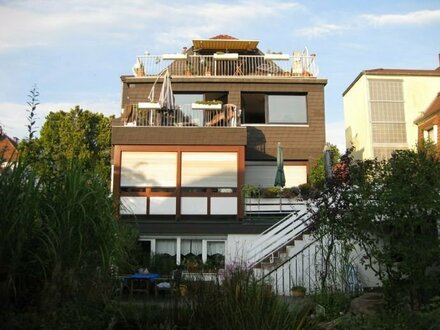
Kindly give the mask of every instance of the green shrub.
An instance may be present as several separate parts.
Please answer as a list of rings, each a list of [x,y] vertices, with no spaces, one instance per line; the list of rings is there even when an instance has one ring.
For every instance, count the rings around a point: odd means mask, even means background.
[[[347,312],[349,308],[350,304],[351,297],[346,294],[342,292],[334,291],[323,290],[310,296],[311,299],[316,303],[322,306],[325,310],[325,314],[321,316],[321,319],[329,321],[339,317]]]
[[[126,227],[112,216],[112,203],[107,186],[93,173],[86,171],[78,164],[70,164],[56,177],[36,176],[32,168],[22,162],[13,167],[8,167],[1,173],[0,190],[2,201],[0,205],[0,218],[2,222],[0,234],[0,299],[2,306],[2,322],[9,322],[10,315],[38,313],[40,322],[55,325],[67,314],[69,318],[82,317],[85,314],[77,311],[84,306],[101,306],[111,297],[114,271],[126,262],[132,245],[135,241],[135,236],[132,230]],[[71,319],[72,324],[77,320]]]

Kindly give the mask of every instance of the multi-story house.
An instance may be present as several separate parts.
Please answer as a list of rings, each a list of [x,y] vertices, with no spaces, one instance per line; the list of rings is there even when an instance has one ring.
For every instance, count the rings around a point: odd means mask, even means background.
[[[269,221],[249,220],[245,213],[245,203],[242,191],[244,185],[273,186],[276,172],[277,144],[282,145],[287,188],[307,183],[307,175],[316,160],[322,153],[325,142],[324,89],[327,81],[317,77],[316,55],[296,51],[292,55],[277,53],[265,54],[258,49],[258,41],[238,39],[223,34],[213,38],[192,40],[192,46],[177,54],[149,55],[138,56],[133,75],[122,75],[122,115],[114,121],[112,129],[113,166],[112,177],[113,194],[121,203],[120,213],[124,220],[138,225],[144,247],[148,251],[168,255],[178,263],[187,255],[200,256],[204,262],[215,256],[231,261],[245,250],[245,245],[274,223]]]
[[[418,125],[418,135],[419,141],[429,141],[437,145],[437,148],[440,152],[440,143],[439,145],[440,137],[440,133],[439,129],[440,125],[440,91],[433,101],[423,114],[414,121],[415,124]]]
[[[347,148],[355,146],[355,156],[360,159],[376,158],[383,159],[389,158],[392,152],[397,149],[413,148],[416,144],[418,139],[418,129],[414,122],[429,105],[440,90],[440,67],[435,70],[377,69],[362,71],[343,93],[346,144]]]

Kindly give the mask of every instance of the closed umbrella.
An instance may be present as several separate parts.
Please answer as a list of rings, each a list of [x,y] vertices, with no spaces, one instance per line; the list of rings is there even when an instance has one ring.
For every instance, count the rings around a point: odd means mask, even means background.
[[[159,101],[160,106],[164,109],[173,110],[175,109],[175,100],[171,84],[171,78],[169,74],[168,69],[165,74],[160,94]]]
[[[274,186],[284,187],[285,185],[285,175],[283,165],[283,158],[282,147],[280,142],[278,142],[277,151],[277,167]]]

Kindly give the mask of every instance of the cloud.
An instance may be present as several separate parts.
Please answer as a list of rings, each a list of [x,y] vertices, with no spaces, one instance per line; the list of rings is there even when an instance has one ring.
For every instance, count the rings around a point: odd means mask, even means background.
[[[310,37],[314,38],[319,37],[324,37],[332,34],[339,33],[347,29],[347,28],[341,25],[325,23],[320,23],[320,24],[297,30],[296,34],[300,36]]]
[[[252,1],[243,0],[236,3],[227,3],[215,2],[207,3],[194,1],[179,5],[152,1],[131,0],[122,2],[114,0],[105,1],[101,0],[50,1],[45,0],[23,0],[23,1],[0,4],[0,20],[2,24],[0,31],[0,53],[22,48],[52,46],[64,41],[68,42],[77,39],[85,38],[89,39],[96,38],[101,43],[145,41],[150,38],[162,44],[167,44],[186,41],[191,37],[208,37],[207,33],[221,33],[225,30],[232,30],[238,26],[277,15],[284,15],[290,10],[299,10],[303,7],[296,3],[285,3],[278,1]]]
[[[101,113],[108,116],[120,114],[120,103],[104,101],[100,102],[90,101],[85,101],[81,102],[70,102],[48,103],[42,103],[37,106],[36,115],[37,118],[35,126],[38,133],[43,126],[46,116],[51,112],[55,112],[60,110],[67,111],[79,104],[82,109],[86,109],[95,112]],[[28,122],[26,118],[28,114],[26,111],[29,107],[23,104],[7,102],[0,102],[0,118],[2,118],[0,124],[4,129],[5,133],[12,137],[24,138],[28,135],[27,128]]]
[[[440,9],[438,10],[424,10],[411,12],[404,14],[394,14],[372,15],[362,15],[363,18],[367,20],[370,24],[379,26],[390,25],[422,25],[440,23]]]

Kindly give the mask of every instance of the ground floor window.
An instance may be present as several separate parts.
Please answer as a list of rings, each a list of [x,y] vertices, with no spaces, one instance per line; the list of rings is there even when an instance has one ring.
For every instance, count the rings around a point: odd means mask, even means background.
[[[195,271],[201,267],[203,263],[202,256],[202,240],[182,239],[181,242],[181,264],[185,267],[190,271]]]
[[[219,269],[223,269],[225,266],[225,242],[223,241],[208,241],[207,244],[207,258],[206,265],[207,263],[207,268]]]
[[[190,272],[214,272],[225,267],[225,263],[226,243],[225,239],[212,238],[203,239],[184,237],[176,237],[178,238],[156,239],[152,238],[147,240],[150,243],[141,243],[142,246],[149,247],[151,255],[151,262],[155,267],[166,270],[175,268],[179,264],[186,270]]]

